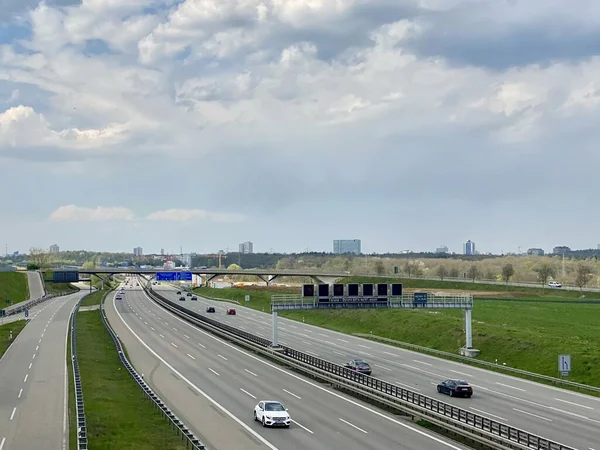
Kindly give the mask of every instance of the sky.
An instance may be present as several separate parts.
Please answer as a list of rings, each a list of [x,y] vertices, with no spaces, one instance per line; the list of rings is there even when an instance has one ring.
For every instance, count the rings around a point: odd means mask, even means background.
[[[256,252],[332,251],[333,239],[361,239],[363,252],[431,251],[444,244],[457,253],[468,238],[483,252],[514,252],[531,247],[595,248],[600,242],[600,209],[595,204],[600,153],[600,3],[596,0],[215,0],[51,0],[0,0],[0,179],[4,188],[0,211],[0,240],[12,251],[27,252],[30,247],[117,251],[180,252],[236,251],[240,242],[252,240]]]

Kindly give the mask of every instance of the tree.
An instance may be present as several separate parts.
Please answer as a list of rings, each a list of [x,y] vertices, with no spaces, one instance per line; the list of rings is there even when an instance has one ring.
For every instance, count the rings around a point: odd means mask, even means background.
[[[502,267],[502,278],[505,283],[508,283],[515,272],[514,268],[512,264],[508,263]]]
[[[413,265],[410,261],[406,261],[403,269],[404,271],[408,276],[410,278],[413,271],[414,266]]]
[[[29,254],[29,263],[35,265],[41,269],[45,269],[49,267],[52,261],[52,257],[51,254],[42,249],[38,248],[31,248]]]
[[[547,282],[550,277],[555,277],[556,273],[554,267],[548,263],[544,263],[533,270],[537,272],[538,280],[545,286]]]
[[[385,269],[384,263],[380,260],[377,260],[375,264],[375,267],[377,275],[384,275],[386,270]]]
[[[232,263],[227,268],[227,270],[240,270],[242,269],[238,264]]]
[[[474,282],[479,275],[479,271],[476,265],[474,264],[473,264],[469,267],[468,274],[469,278]]]
[[[589,282],[592,278],[593,271],[591,267],[583,264],[579,264],[577,268],[577,273],[575,281],[576,285],[582,290]]]
[[[448,272],[446,268],[443,264],[439,266],[437,270],[437,274],[440,278],[443,281]]]
[[[454,278],[458,278],[460,274],[459,269],[454,267],[454,268],[451,269],[449,273],[449,277]]]

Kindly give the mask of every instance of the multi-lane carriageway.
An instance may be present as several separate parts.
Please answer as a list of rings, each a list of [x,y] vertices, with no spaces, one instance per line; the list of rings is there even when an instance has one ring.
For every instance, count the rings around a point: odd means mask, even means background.
[[[600,399],[593,397],[528,381],[354,337],[293,321],[279,318],[280,339],[283,344],[322,358],[339,363],[355,358],[365,359],[373,366],[374,376],[418,392],[435,397],[495,420],[509,424],[580,449],[600,450]],[[239,389],[238,400],[246,396],[249,402],[228,404],[235,415],[249,415],[255,400],[271,393],[285,402],[298,423],[293,431],[307,430],[298,447],[291,447],[285,434],[286,444],[281,448],[298,448],[311,444],[318,448],[438,448],[462,447],[427,433],[402,419],[382,419],[389,415],[373,407],[336,393],[326,394],[298,375],[285,375],[281,368],[252,356],[258,368],[242,367],[247,357],[243,351],[229,344],[219,343],[235,353],[228,357],[222,352],[212,356],[203,354],[205,359],[188,365],[205,384],[212,376],[227,382],[219,388],[230,392]],[[194,332],[217,343],[221,340],[188,324],[156,305],[140,290],[128,292],[121,316],[127,323],[131,322],[170,353],[177,354],[176,339],[188,346]],[[271,332],[271,315],[236,305],[202,299],[191,301],[186,296],[185,307],[203,314],[210,303],[218,310],[209,317],[269,339]],[[434,385],[446,378],[465,378],[474,386],[475,394],[471,399],[452,398],[438,394]],[[165,285],[152,287],[175,302],[179,298],[174,288]],[[282,436],[255,427],[251,419],[249,426],[276,439]],[[229,306],[236,307],[238,316],[225,316],[225,310]],[[316,398],[309,408],[305,417],[306,398]],[[283,384],[286,391],[274,387],[273,378]],[[256,391],[263,381],[266,390]],[[353,412],[351,418],[344,417],[348,410]],[[424,443],[419,439],[440,439]],[[241,380],[247,380],[251,384],[242,386]],[[318,393],[303,393],[317,388]],[[340,436],[348,437],[349,442],[341,440]],[[211,365],[213,360],[221,371]],[[395,435],[398,442],[389,441]],[[191,356],[183,353],[191,362]],[[307,436],[313,439],[306,443]]]

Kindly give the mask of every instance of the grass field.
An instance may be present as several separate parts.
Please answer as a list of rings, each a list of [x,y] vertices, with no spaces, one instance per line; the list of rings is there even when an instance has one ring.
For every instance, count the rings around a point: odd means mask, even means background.
[[[473,342],[475,347],[481,350],[480,359],[501,364],[551,376],[557,376],[557,354],[572,354],[573,370],[569,379],[587,384],[600,385],[600,372],[593,369],[600,366],[600,304],[528,303],[480,300],[475,300],[473,312]],[[458,310],[332,310],[328,311],[312,311],[280,312],[281,316],[347,333],[372,333],[379,336],[454,353],[464,344],[464,313]],[[270,296],[276,293],[299,293],[299,288],[274,288],[255,287],[251,289],[234,288],[224,289],[201,288],[196,290],[198,294],[239,301],[246,306],[270,313]],[[246,294],[251,295],[251,301],[247,303],[243,299]],[[504,286],[490,286],[500,288]]]
[[[73,293],[78,292],[79,289],[69,283],[55,283],[51,281],[53,277],[53,272],[47,270],[44,274],[44,281],[46,292],[50,294]]]
[[[0,357],[4,354],[10,345],[12,341],[9,339],[11,330],[12,332],[12,340],[14,340],[26,325],[26,321],[24,319],[4,325],[0,326]]]
[[[143,393],[120,362],[114,344],[102,322],[99,311],[78,312],[76,325],[78,356],[81,374],[88,430],[89,447],[98,450],[185,450],[185,445],[164,419],[144,397]],[[73,445],[75,437],[73,430],[75,423],[72,419],[70,449],[77,449]],[[74,396],[71,379],[70,390],[70,397]],[[75,406],[73,401],[70,407],[73,416]]]
[[[0,272],[0,309],[10,306],[6,304],[6,299],[11,300],[11,305],[25,301],[29,298],[29,292],[27,278],[27,274],[20,272]]]
[[[103,290],[98,290],[87,296],[82,300],[81,305],[82,306],[86,306],[99,305],[104,295],[112,289],[108,288]]]

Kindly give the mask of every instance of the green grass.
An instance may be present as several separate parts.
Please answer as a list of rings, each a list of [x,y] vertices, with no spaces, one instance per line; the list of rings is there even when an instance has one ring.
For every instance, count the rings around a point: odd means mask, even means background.
[[[81,305],[81,306],[85,306],[100,305],[102,299],[107,292],[110,292],[111,289],[107,289],[103,290],[98,290],[87,296],[82,300]]]
[[[25,326],[27,322],[24,319],[19,321],[13,322],[0,326],[0,357],[4,354],[10,345],[22,330]],[[9,339],[11,330],[12,332],[12,341]]]
[[[146,400],[142,391],[130,376],[119,360],[114,344],[102,322],[99,311],[78,312],[76,325],[78,356],[81,374],[88,430],[88,439],[90,447],[99,450],[184,450],[185,446],[180,437],[172,430],[162,415],[154,409],[150,401]]]
[[[53,271],[45,271],[44,274],[44,283],[47,294],[52,294],[56,295],[60,294],[65,293],[71,294],[79,291],[79,289],[69,283],[55,283],[51,281],[53,278]]]
[[[262,311],[271,312],[271,296],[275,294],[296,294],[300,293],[300,288],[270,287],[246,286],[242,288],[235,287],[218,289],[219,288],[209,288],[205,287],[193,289],[194,293],[200,296],[225,300],[234,300],[245,306]],[[245,295],[250,295],[250,302],[245,302]]]
[[[0,309],[7,307],[6,300],[11,300],[11,305],[13,305],[28,300],[29,296],[29,292],[27,279],[27,275],[22,272],[0,272]]]

